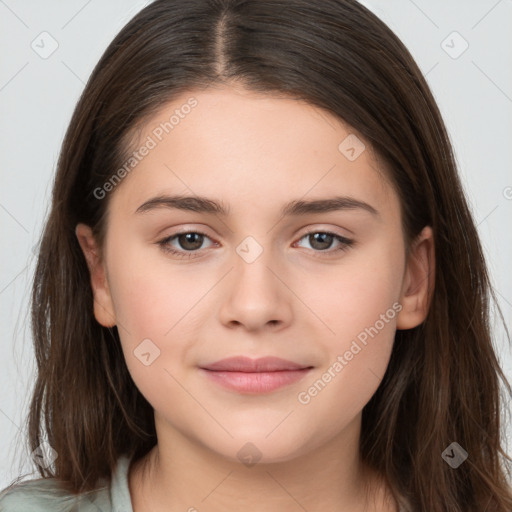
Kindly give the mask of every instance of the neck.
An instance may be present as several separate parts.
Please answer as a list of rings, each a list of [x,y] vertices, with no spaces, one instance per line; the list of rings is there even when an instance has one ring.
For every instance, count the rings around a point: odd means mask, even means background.
[[[309,512],[328,511],[360,512],[364,511],[395,512],[396,507],[381,481],[375,473],[361,463],[359,455],[360,416],[339,435],[320,446],[309,450],[305,447],[303,452],[286,461],[267,463],[258,463],[248,466],[223,456],[164,424],[157,425],[158,443],[148,454],[130,468],[129,483],[134,512],[159,511],[219,512],[242,510],[249,512],[265,510],[279,510],[283,512],[295,512],[301,509]]]

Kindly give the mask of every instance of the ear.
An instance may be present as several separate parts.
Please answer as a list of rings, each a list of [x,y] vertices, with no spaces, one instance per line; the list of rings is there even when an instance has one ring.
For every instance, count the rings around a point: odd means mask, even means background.
[[[426,318],[429,308],[435,281],[435,251],[433,233],[431,226],[426,226],[421,232],[412,244],[410,250],[406,266],[402,288],[400,302],[402,308],[397,317],[397,329],[411,329],[421,324]]]
[[[84,255],[89,269],[94,300],[94,314],[97,321],[105,327],[111,327],[116,325],[116,321],[113,303],[106,275],[105,265],[100,253],[97,243],[90,227],[85,224],[79,223],[76,227],[75,232]]]

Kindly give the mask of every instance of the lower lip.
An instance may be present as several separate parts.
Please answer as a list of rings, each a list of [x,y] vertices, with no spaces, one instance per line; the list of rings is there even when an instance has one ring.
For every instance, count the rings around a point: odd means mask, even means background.
[[[296,382],[303,378],[310,370],[310,367],[305,369],[267,372],[243,372],[203,370],[209,378],[226,388],[232,390],[242,393],[264,393],[271,392],[278,389]]]

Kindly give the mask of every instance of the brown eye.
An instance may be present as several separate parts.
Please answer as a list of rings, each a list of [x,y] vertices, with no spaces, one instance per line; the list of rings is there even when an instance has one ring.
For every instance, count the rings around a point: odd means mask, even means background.
[[[329,249],[335,239],[333,235],[328,233],[315,233],[308,235],[308,239],[310,244],[314,249],[321,250]]]
[[[185,249],[190,251],[197,250],[203,245],[204,236],[198,233],[192,232],[194,233],[187,233],[178,235],[175,237],[179,244],[181,248]]]
[[[304,235],[300,240],[307,239],[311,249],[315,252],[324,252],[330,254],[342,250],[346,250],[355,243],[354,241],[333,233],[320,231],[318,232],[311,232]],[[334,249],[330,250],[334,243],[339,244]]]
[[[174,234],[158,242],[158,244],[165,252],[170,253],[179,257],[187,257],[189,258],[199,256],[200,250],[205,240],[210,238],[206,234],[198,232],[184,232],[182,233]],[[173,242],[177,242],[174,245]]]

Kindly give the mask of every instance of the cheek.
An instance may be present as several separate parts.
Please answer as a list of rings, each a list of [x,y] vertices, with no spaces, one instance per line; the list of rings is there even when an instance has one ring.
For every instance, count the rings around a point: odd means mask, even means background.
[[[183,329],[190,321],[189,314],[198,300],[205,292],[207,288],[198,284],[198,280],[193,278],[189,272],[181,270],[185,267],[177,265],[172,266],[151,247],[151,251],[129,247],[127,243],[124,248],[121,241],[110,254],[110,263],[109,282],[119,332],[128,368],[138,373],[141,369],[140,351],[151,354],[149,359],[156,362],[150,364],[152,368],[161,365],[164,360],[179,364],[184,343]]]
[[[113,240],[111,246],[109,266],[109,279],[116,317],[133,336],[157,337],[161,338],[174,329],[186,324],[186,315],[211,284],[205,279],[206,273],[199,274],[196,267],[165,258],[165,254],[158,246],[136,241],[132,243],[128,240]]]
[[[386,370],[393,346],[397,315],[401,308],[399,301],[403,271],[404,259],[400,252],[390,249],[388,244],[383,243],[374,245],[354,256],[358,261],[346,261],[346,265],[340,266],[338,272],[331,272],[322,292],[310,290],[305,292],[316,298],[311,304],[311,308],[320,312],[320,316],[329,330],[322,330],[327,334],[316,337],[318,346],[323,349],[324,356],[323,363],[312,381],[304,384],[301,404],[315,403],[314,408],[327,408],[336,403],[340,408],[336,409],[340,420],[360,411],[375,392]]]
[[[135,384],[155,410],[166,410],[169,406],[168,401],[172,395],[173,406],[178,408],[190,405],[189,398],[177,382],[181,382],[181,370],[188,362],[187,357],[190,341],[196,337],[192,327],[197,324],[194,318],[200,308],[194,307],[211,286],[207,279],[194,278],[179,265],[172,267],[163,260],[150,262],[148,257],[137,257],[132,251],[130,256],[120,260],[111,277],[111,289],[122,347],[127,367]],[[203,419],[199,410],[188,413],[190,422],[195,414],[195,422]]]
[[[383,330],[387,332],[389,326],[394,327],[395,311],[392,307],[400,300],[404,266],[404,259],[401,244],[396,251],[393,245],[384,239],[370,244],[363,250],[347,253],[347,258],[335,267],[325,268],[322,275],[316,274],[314,279],[306,279],[302,291],[312,309],[319,312],[319,315],[331,332],[331,338],[345,341],[353,338],[376,323],[383,314],[392,319]],[[329,341],[329,335],[324,338]]]
[[[116,313],[116,317],[123,330],[128,333],[130,338],[147,337],[160,337],[173,326],[173,317],[169,316],[169,312],[176,310],[182,300],[178,291],[179,286],[174,280],[166,282],[165,276],[157,276],[153,270],[142,267],[132,267],[131,271],[123,266],[115,270],[117,274],[113,277],[111,290]]]

